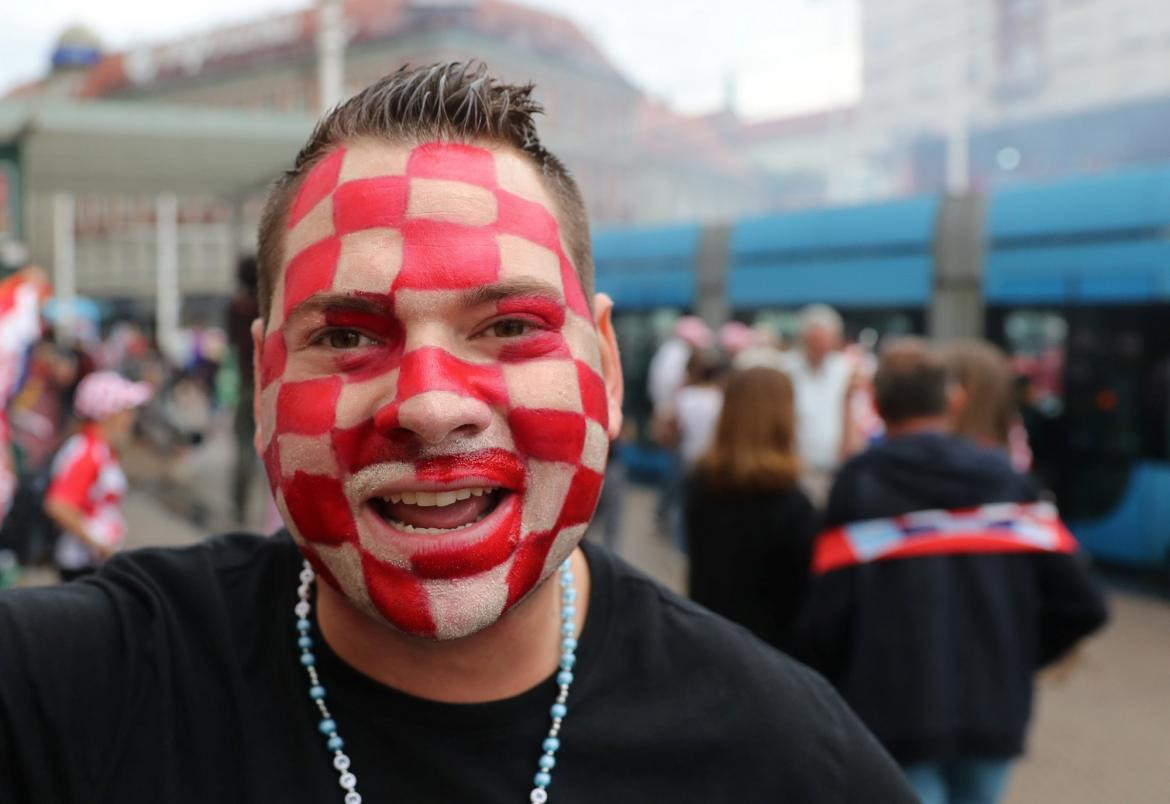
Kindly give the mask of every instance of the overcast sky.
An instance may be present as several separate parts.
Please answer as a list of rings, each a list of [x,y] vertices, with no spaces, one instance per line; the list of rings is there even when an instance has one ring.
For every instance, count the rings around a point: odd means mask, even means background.
[[[733,87],[736,109],[746,117],[758,118],[828,107],[855,99],[860,89],[857,0],[556,0],[522,0],[527,4],[553,10],[572,18],[588,32],[623,72],[649,93],[686,112],[705,112],[721,106],[728,87]],[[33,0],[20,4],[20,13],[7,13],[0,34],[0,90],[44,74],[55,37],[70,23],[80,22],[92,28],[110,48],[120,49],[134,43],[154,42],[201,31],[218,24],[254,19],[273,11],[306,7],[306,0],[201,0],[189,3],[144,3],[139,0]]]

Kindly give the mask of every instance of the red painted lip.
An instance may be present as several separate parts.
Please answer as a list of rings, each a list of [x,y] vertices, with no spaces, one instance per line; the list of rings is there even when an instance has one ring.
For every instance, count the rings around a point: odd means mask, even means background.
[[[517,456],[505,450],[494,449],[460,455],[442,456],[417,462],[415,479],[386,483],[363,502],[359,516],[368,532],[393,544],[403,554],[410,557],[412,572],[421,579],[452,579],[476,575],[492,569],[507,560],[519,546],[526,474],[524,465]],[[374,499],[393,493],[412,490],[437,491],[490,485],[502,489],[504,495],[495,509],[481,521],[467,527],[440,534],[411,533],[394,528],[375,509]]]
[[[507,560],[519,546],[523,495],[510,491],[491,513],[479,522],[464,528],[439,534],[412,533],[396,529],[378,514],[372,503],[365,504],[359,514],[365,528],[377,538],[393,543],[398,550],[409,557],[413,574],[420,578],[431,579],[453,579],[477,575],[492,569]]]

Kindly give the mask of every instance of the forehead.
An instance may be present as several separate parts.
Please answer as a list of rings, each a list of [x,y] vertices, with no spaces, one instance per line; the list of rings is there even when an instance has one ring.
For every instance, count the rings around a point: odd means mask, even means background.
[[[565,252],[553,203],[530,160],[511,149],[441,142],[410,146],[363,139],[334,149],[307,174],[289,209],[282,271],[273,308],[279,317],[316,292],[348,289],[356,281],[366,290],[389,292],[405,289],[451,290],[475,287],[535,273],[562,286],[567,304],[577,313],[588,315],[577,275]]]

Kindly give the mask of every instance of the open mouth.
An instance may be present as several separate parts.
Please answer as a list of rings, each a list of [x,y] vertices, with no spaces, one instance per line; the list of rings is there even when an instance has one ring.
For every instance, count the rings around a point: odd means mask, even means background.
[[[359,521],[366,524],[360,529],[367,551],[395,563],[409,562],[410,571],[419,578],[446,579],[471,576],[491,570],[510,558],[520,542],[522,514],[527,479],[524,464],[512,453],[495,448],[476,452],[436,457],[414,463],[410,478],[388,476],[378,467],[365,470],[367,482],[353,489],[364,501]]]
[[[466,529],[487,518],[513,491],[500,487],[469,487],[437,491],[404,491],[371,500],[371,505],[378,515],[392,528],[406,533],[439,535]]]

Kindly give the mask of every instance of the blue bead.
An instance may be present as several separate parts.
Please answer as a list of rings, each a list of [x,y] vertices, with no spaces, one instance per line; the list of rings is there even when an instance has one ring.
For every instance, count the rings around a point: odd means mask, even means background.
[[[315,656],[311,653],[306,653],[301,654],[300,660],[303,666],[307,667],[315,664]]]
[[[551,775],[546,772],[542,771],[535,774],[534,778],[534,782],[537,787],[544,788],[551,784]]]
[[[559,738],[554,737],[547,737],[543,743],[543,749],[547,752],[554,752],[558,750],[560,746]]]
[[[575,606],[571,605],[566,605],[562,608],[561,615],[563,620],[572,620],[576,615],[577,611]]]
[[[571,566],[571,558],[566,558],[560,566],[560,570],[563,571],[569,570]]]
[[[336,724],[334,720],[327,718],[319,721],[319,729],[322,734],[329,735],[336,731]]]
[[[572,683],[574,677],[572,672],[565,670],[563,670],[557,674],[557,681],[558,685],[568,685]]]
[[[576,658],[574,653],[567,653],[561,656],[560,667],[564,670],[571,670],[575,664]]]
[[[342,749],[344,742],[339,736],[333,735],[335,736],[330,737],[327,743],[329,750],[338,751]]]
[[[562,625],[561,631],[565,636],[572,635],[575,631],[575,624],[571,622],[567,622]]]
[[[564,718],[567,713],[567,709],[565,705],[560,703],[554,703],[550,709],[550,714],[554,717]]]
[[[575,601],[577,597],[577,593],[575,589],[567,589],[562,592],[562,599],[567,602],[571,602]]]
[[[306,632],[310,630],[311,626],[309,620],[305,619],[298,619],[296,625],[297,630],[301,632]]]
[[[319,685],[310,686],[309,693],[310,698],[314,700],[320,700],[324,698],[326,693],[325,688]]]
[[[563,638],[561,645],[563,652],[573,652],[577,646],[577,640],[572,637]]]
[[[555,766],[556,762],[555,758],[547,754],[540,757],[538,763],[541,768],[545,770],[550,770]]]
[[[574,575],[571,570],[562,570],[560,577],[563,583],[567,586],[571,586],[574,580]]]
[[[298,639],[298,646],[303,649],[308,649],[312,647],[313,641],[309,636],[303,636]]]

